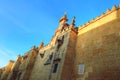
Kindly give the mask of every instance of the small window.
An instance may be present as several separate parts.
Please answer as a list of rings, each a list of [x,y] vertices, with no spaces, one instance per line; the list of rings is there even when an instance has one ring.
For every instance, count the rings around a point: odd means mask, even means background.
[[[78,74],[84,74],[84,69],[85,65],[83,64],[79,64],[78,67]]]
[[[50,60],[52,60],[53,54],[53,52],[49,57]]]
[[[64,34],[62,37],[62,41],[64,41]]]
[[[57,71],[58,64],[54,64],[53,73],[56,73]]]
[[[59,49],[62,45],[64,41],[64,35],[58,39],[57,40],[58,44],[57,49]]]
[[[45,57],[44,56],[44,54],[42,53],[40,53],[41,58]]]
[[[41,58],[43,58],[45,54],[46,51],[42,52],[44,53],[40,53]]]

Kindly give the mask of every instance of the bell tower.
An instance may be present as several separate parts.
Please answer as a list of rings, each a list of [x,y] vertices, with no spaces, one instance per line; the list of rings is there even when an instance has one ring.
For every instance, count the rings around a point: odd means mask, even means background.
[[[68,21],[66,13],[64,13],[64,14],[59,20],[59,26],[56,31],[55,34],[52,39],[51,42],[52,45],[55,45],[57,39],[59,35],[61,35],[62,30],[63,32],[64,27],[68,26],[70,24],[67,24],[67,20]]]
[[[64,26],[67,22],[68,21],[66,13],[66,11],[63,16],[63,17],[60,18],[59,22],[59,26],[57,30],[60,31],[61,31]]]
[[[65,11],[63,18],[62,16],[59,21],[60,23],[60,25],[62,25],[68,21],[67,16]]]

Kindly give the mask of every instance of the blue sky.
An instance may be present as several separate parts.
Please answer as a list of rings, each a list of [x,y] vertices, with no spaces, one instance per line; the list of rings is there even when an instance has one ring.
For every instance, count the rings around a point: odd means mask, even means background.
[[[76,16],[76,26],[79,26],[85,23],[93,18],[100,15],[104,12],[105,12],[107,8],[110,8],[111,9],[113,5],[119,6],[118,5],[120,2],[120,0],[0,0],[0,68],[6,65],[7,65],[8,61],[11,60],[15,60],[18,55],[19,54],[23,55],[26,52],[34,45],[38,46],[42,40],[45,44],[49,43],[50,40],[53,35],[59,24],[59,18],[63,16],[64,12],[67,12],[67,16],[69,20],[68,23],[70,23],[73,16]]]

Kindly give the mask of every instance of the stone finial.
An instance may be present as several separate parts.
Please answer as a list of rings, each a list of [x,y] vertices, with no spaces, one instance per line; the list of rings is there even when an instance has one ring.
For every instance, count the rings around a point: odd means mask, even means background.
[[[74,16],[70,25],[70,29],[73,29],[75,25],[75,16]]]
[[[36,49],[36,47],[34,46],[32,46],[31,50]]]
[[[67,16],[65,11],[63,18],[62,16],[59,21],[59,22],[64,21],[62,20],[68,21]]]
[[[74,16],[71,23],[73,25],[75,25],[75,18],[77,17]]]
[[[94,19],[97,20],[101,17],[98,16]]]
[[[44,45],[44,42],[41,42],[39,47],[37,48],[41,49]]]
[[[103,12],[100,17],[106,16],[105,15]]]
[[[65,11],[64,14],[65,18],[67,14]]]
[[[109,14],[111,12],[110,9],[107,9],[106,12],[106,14]]]
[[[120,3],[118,6],[118,9],[120,9]]]
[[[111,11],[113,11],[117,10],[117,7],[115,6],[113,6]]]

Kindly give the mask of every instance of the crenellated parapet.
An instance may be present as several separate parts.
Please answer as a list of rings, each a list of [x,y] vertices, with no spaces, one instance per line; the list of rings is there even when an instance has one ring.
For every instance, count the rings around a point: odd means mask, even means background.
[[[107,9],[105,13],[103,13],[99,16],[97,16],[94,20],[94,18],[89,21],[88,22],[84,24],[79,27],[79,30],[84,29],[82,28],[86,27],[91,24],[94,23],[99,20],[112,13],[119,10],[120,8],[120,4],[117,6],[119,7],[113,6],[111,10],[109,9]]]
[[[4,67],[0,69],[0,79],[2,77],[2,73],[5,71],[5,67]]]
[[[16,60],[16,61],[20,61],[21,63],[22,59],[22,56],[18,55],[17,59]]]
[[[11,71],[14,63],[15,62],[11,60],[9,61],[7,66],[1,69],[0,74],[0,80],[7,80],[7,78]]]
[[[10,60],[6,68],[6,70],[11,71],[12,67],[14,63],[14,61],[12,60]]]

